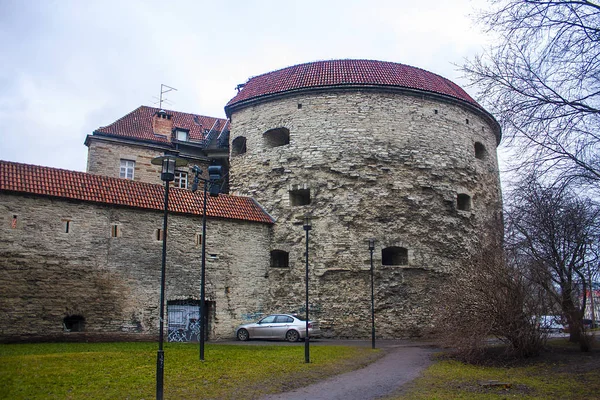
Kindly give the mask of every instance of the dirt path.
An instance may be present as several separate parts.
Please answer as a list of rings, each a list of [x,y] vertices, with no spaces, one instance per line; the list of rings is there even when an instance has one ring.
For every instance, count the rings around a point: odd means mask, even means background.
[[[390,395],[397,390],[404,384],[418,377],[421,371],[431,364],[431,355],[436,351],[430,348],[405,345],[391,345],[383,349],[388,353],[379,360],[362,369],[339,375],[315,384],[289,392],[263,397],[262,400],[301,400],[305,399],[318,400],[361,400],[376,399]]]

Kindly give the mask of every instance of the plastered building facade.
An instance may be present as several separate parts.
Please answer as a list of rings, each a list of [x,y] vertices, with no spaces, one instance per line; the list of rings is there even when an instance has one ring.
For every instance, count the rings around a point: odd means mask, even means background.
[[[497,122],[458,86],[430,72],[399,64],[365,60],[336,60],[303,64],[251,78],[225,107],[228,121],[143,107],[88,137],[88,174],[79,175],[118,182],[127,181],[127,164],[121,177],[123,160],[134,161],[131,185],[154,187],[154,201],[159,204],[162,195],[158,170],[147,161],[167,150],[191,160],[189,166],[216,164],[226,167],[229,195],[221,195],[207,227],[207,311],[210,338],[232,338],[235,325],[270,312],[304,312],[305,266],[303,218],[309,214],[312,220],[309,243],[310,317],[319,321],[325,337],[367,337],[370,332],[370,263],[367,239],[375,238],[374,267],[377,336],[389,338],[428,336],[436,331],[432,321],[439,301],[443,301],[445,280],[485,238],[501,230],[501,198],[496,150],[501,134]],[[26,189],[17,190],[4,182],[2,187],[3,236],[9,238],[0,248],[4,264],[0,284],[3,288],[17,281],[0,301],[0,308],[10,322],[0,334],[4,339],[22,336],[24,320],[30,327],[41,314],[45,322],[29,337],[74,335],[62,325],[69,316],[85,316],[85,327],[79,335],[98,333],[140,337],[156,335],[158,328],[158,279],[161,251],[159,230],[162,218],[158,205],[151,209],[140,207],[147,193],[128,204],[32,193]],[[201,229],[197,209],[174,209],[169,227],[167,301],[174,313],[178,306],[195,305],[199,298],[199,233]],[[199,201],[181,185],[181,204]],[[72,233],[57,233],[71,217]],[[33,279],[24,278],[23,270],[34,271]],[[172,116],[170,125],[161,113]],[[22,294],[42,292],[32,298]]]

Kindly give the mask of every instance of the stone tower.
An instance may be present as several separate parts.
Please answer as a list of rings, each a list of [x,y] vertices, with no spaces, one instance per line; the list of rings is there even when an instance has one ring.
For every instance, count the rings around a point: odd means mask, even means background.
[[[368,238],[375,238],[375,308],[377,337],[403,337],[425,335],[435,328],[431,322],[438,300],[443,301],[445,279],[494,227],[501,226],[501,196],[496,150],[501,134],[497,121],[458,86],[447,79],[421,69],[395,63],[367,60],[333,60],[297,65],[251,78],[224,109],[231,122],[230,147],[230,185],[232,193],[255,197],[276,220],[271,237],[271,265],[268,271],[269,293],[264,305],[268,311],[303,311],[305,262],[302,217],[309,213],[312,217],[309,246],[310,318],[320,320],[322,330],[329,336],[367,336],[370,332],[370,265]]]

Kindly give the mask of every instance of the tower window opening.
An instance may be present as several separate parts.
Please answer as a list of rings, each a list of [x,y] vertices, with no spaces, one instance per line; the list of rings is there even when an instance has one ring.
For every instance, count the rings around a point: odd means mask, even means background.
[[[486,155],[486,151],[485,147],[482,143],[478,142],[477,142],[474,144],[475,156],[477,159],[485,159]]]
[[[458,194],[457,197],[457,209],[463,211],[470,211],[471,209],[471,198],[469,195],[465,194]]]
[[[290,204],[293,206],[300,206],[307,205],[311,203],[310,190],[308,189],[299,189],[297,190],[292,190],[289,192],[290,196]]]
[[[270,252],[270,266],[274,268],[288,268],[289,266],[289,253],[285,251],[281,250],[274,250]]]
[[[232,156],[240,155],[246,153],[247,150],[246,145],[246,138],[242,136],[240,136],[233,139],[231,148],[231,152]]]
[[[80,315],[73,315],[63,318],[63,327],[64,331],[69,332],[80,332],[84,331],[85,323],[85,318]]]
[[[406,248],[393,246],[382,249],[382,264],[391,266],[396,265],[408,265],[408,251]]]
[[[288,145],[290,141],[289,132],[288,128],[277,128],[266,131],[263,136],[265,141],[265,146],[272,148],[281,146]]]
[[[159,228],[160,229],[156,229],[155,234],[155,240],[160,241],[164,240],[163,239],[163,230]]]
[[[113,224],[111,227],[111,237],[115,238],[121,236],[121,232],[120,227],[118,224]]]

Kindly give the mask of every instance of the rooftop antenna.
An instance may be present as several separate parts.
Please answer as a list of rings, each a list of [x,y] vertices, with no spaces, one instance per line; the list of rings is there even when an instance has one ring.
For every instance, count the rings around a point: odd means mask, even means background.
[[[160,96],[158,104],[159,104],[159,109],[163,109],[163,103],[168,104],[172,104],[165,98],[163,98],[163,95],[171,91],[177,91],[177,89],[164,84],[161,84],[161,89]]]

